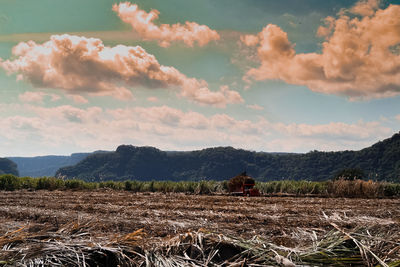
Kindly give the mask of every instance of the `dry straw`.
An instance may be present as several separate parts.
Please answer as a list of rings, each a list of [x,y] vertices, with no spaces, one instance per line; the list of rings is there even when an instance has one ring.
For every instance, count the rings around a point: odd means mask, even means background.
[[[324,214],[325,218],[332,226],[332,230],[319,237],[313,231],[298,233],[302,235],[310,235],[311,243],[292,248],[278,245],[257,236],[247,240],[241,238],[210,232],[203,229],[198,231],[181,234],[149,246],[147,237],[142,229],[129,234],[106,239],[92,234],[92,230],[99,227],[98,222],[90,221],[84,223],[73,222],[62,226],[55,230],[45,229],[34,234],[30,233],[26,227],[7,233],[0,237],[0,244],[2,248],[0,252],[0,266],[130,266],[296,266],[300,265],[309,266],[400,266],[399,250],[400,252],[399,233],[381,232],[367,228],[358,228],[351,231],[345,230],[340,227],[328,216]]]

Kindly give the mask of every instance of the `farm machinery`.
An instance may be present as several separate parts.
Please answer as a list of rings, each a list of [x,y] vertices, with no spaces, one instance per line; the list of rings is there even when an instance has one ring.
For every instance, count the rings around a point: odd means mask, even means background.
[[[229,191],[231,195],[242,196],[260,196],[260,193],[258,189],[254,188],[255,184],[255,180],[249,176],[248,177],[245,171],[244,173],[243,173],[232,178],[230,180],[228,184]]]

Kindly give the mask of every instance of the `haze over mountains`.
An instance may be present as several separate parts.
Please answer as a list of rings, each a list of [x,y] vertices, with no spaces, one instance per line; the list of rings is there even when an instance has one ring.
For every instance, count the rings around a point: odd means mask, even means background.
[[[91,181],[124,180],[132,179],[141,180],[199,180],[203,179],[224,180],[244,171],[255,178],[262,181],[289,179],[302,180],[300,179],[320,181],[333,178],[340,171],[347,168],[358,168],[364,171],[366,179],[395,181],[400,182],[400,132],[391,137],[359,151],[321,152],[315,150],[305,154],[256,152],[228,147],[219,147],[187,152],[173,151],[162,151],[153,147],[137,147],[129,145],[122,145],[112,152],[98,151],[91,153],[76,153],[69,156],[13,157],[6,159],[0,159],[0,174],[9,173],[16,175],[37,177],[46,176],[57,176],[69,179],[76,178]]]
[[[106,151],[96,151],[91,153],[74,153],[68,156],[53,155],[30,157],[6,157],[10,160],[17,164],[18,170],[20,176],[40,177],[47,176],[55,176],[57,170],[62,167],[75,165],[76,164],[91,154],[96,153],[102,153]]]
[[[18,167],[19,175],[22,176],[38,177],[47,176],[54,176],[57,170],[62,167],[67,166],[74,165],[85,158],[92,153],[75,153],[68,156],[57,156],[53,155],[32,157],[8,157],[8,159],[16,163]]]

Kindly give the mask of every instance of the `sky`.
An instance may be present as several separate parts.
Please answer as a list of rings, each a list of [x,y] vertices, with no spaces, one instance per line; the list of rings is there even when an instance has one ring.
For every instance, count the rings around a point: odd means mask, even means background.
[[[67,155],[76,152],[88,152],[98,150],[115,150],[118,145],[153,146],[163,150],[193,150],[219,146],[229,146],[255,151],[278,152],[292,152],[358,150],[391,136],[400,129],[400,0],[325,0],[282,0],[278,1],[242,0],[143,0],[122,2],[107,0],[40,0],[36,1],[0,0],[0,137],[0,156]]]

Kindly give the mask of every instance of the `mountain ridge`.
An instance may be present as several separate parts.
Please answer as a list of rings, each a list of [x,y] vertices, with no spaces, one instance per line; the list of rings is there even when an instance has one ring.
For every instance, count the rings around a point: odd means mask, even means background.
[[[258,180],[280,180],[284,179],[303,180],[323,180],[330,179],[341,170],[348,168],[359,168],[365,172],[365,179],[399,181],[400,167],[400,134],[396,133],[392,137],[376,143],[369,147],[356,151],[349,151],[327,152],[313,151],[303,154],[290,153],[286,154],[278,153],[256,152],[230,147],[218,147],[192,151],[173,152],[163,151],[153,147],[140,147],[129,145],[120,145],[116,151],[90,155],[74,166],[65,167],[58,170],[56,175],[67,179],[78,178],[89,181],[126,180],[132,179],[141,180],[199,180],[203,179],[224,180],[244,171]]]
[[[0,175],[6,174],[10,174],[18,176],[19,174],[16,163],[6,158],[0,158]]]

